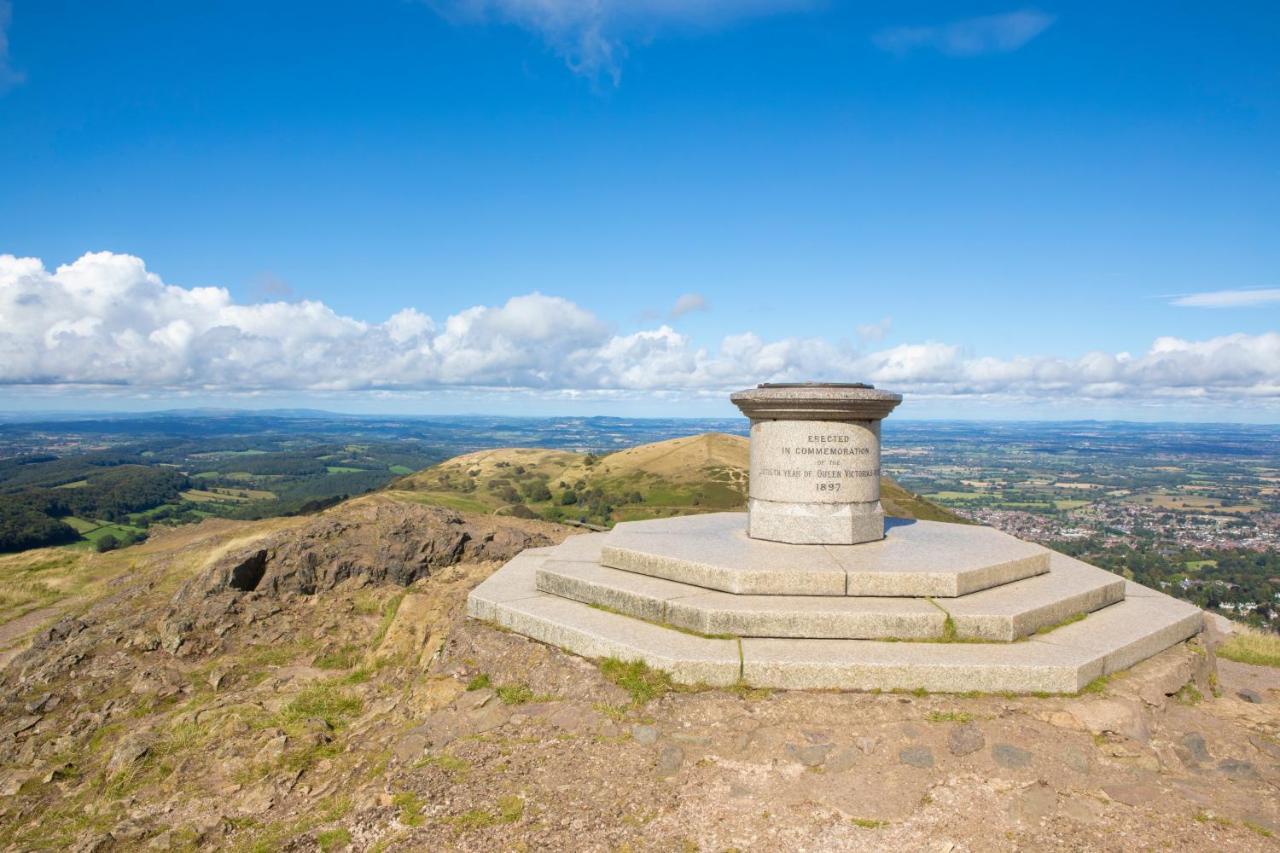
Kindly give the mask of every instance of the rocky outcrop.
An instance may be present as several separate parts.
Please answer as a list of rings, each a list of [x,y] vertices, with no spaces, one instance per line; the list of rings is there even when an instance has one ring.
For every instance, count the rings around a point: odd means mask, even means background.
[[[373,583],[393,583],[404,587],[440,568],[462,562],[473,563],[507,560],[526,548],[552,544],[551,537],[533,527],[523,528],[504,518],[501,523],[486,517],[466,516],[449,509],[371,498],[324,514],[302,529],[284,531],[239,550],[231,551],[185,585],[175,600],[175,608],[224,593],[261,592],[276,596],[292,593],[311,595],[330,589],[352,577],[361,576]]]

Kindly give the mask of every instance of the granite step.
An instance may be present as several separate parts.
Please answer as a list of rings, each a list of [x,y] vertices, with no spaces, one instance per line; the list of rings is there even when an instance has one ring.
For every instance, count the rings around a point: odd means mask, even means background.
[[[947,614],[925,599],[872,597],[736,595],[606,567],[596,563],[550,558],[537,570],[537,588],[544,592],[617,611],[630,616],[704,634],[763,637],[921,639],[942,638]]]
[[[798,639],[752,638],[733,640],[699,637],[538,590],[536,573],[557,553],[554,547],[525,551],[476,588],[467,599],[468,614],[579,655],[639,660],[669,673],[679,683],[724,686],[741,680],[759,687],[874,690],[921,689],[936,692],[1076,692],[1097,677],[1119,671],[1198,633],[1203,617],[1199,608],[1130,582],[1125,583],[1126,598],[1052,632],[1015,643],[941,643],[846,639]]]
[[[703,515],[619,524],[602,539],[600,563],[608,567],[740,595],[791,595],[905,597],[956,597],[1048,572],[1049,550],[986,527],[888,518],[884,540],[854,545],[791,545],[748,538],[745,513],[717,513]]]
[[[917,640],[945,638],[947,614],[952,616],[956,639],[1010,642],[1124,599],[1124,579],[1063,555],[1052,554],[1050,573],[956,598],[936,601],[895,597],[737,595],[605,567],[591,561],[558,559],[558,553],[547,560],[538,571],[536,585],[541,591],[614,610],[630,616],[705,634],[750,637]]]

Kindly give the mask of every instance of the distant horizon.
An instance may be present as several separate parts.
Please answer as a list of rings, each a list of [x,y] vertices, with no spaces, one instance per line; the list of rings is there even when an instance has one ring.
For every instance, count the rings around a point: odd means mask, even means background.
[[[410,419],[436,420],[475,418],[542,421],[559,419],[641,421],[680,421],[699,422],[722,421],[747,421],[744,416],[734,414],[718,415],[626,415],[599,413],[518,414],[476,411],[440,412],[370,412],[344,411],[311,407],[274,407],[250,408],[205,406],[134,409],[96,409],[0,410],[0,424],[17,424],[37,422],[45,418],[56,421],[108,417],[121,419],[171,416],[186,417],[218,416],[222,415],[324,417],[364,419]],[[1256,427],[1280,428],[1280,423],[1255,421],[1191,420],[1068,417],[1054,418],[1005,417],[1001,418],[951,417],[904,417],[895,415],[884,422],[889,429],[894,424],[952,423],[959,424],[1081,424],[1151,426]]]

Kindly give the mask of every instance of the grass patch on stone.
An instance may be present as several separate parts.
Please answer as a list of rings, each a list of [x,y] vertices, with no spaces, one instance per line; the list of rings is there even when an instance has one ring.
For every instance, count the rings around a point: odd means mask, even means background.
[[[1280,636],[1253,631],[1243,631],[1233,635],[1217,647],[1216,652],[1218,656],[1237,662],[1254,665],[1280,667]]]
[[[314,666],[321,669],[332,670],[344,670],[351,669],[360,659],[360,650],[355,644],[346,644],[340,648],[317,657],[314,662]]]
[[[316,842],[322,853],[331,853],[348,845],[351,841],[350,832],[344,828],[337,828],[323,831],[316,834]]]
[[[973,715],[967,712],[955,711],[930,711],[926,716],[927,721],[938,723],[948,722],[967,723],[973,721]]]
[[[1058,629],[1077,622],[1084,620],[1088,614],[1084,612],[1078,612],[1067,617],[1055,623],[1043,626],[1035,631],[1033,636],[1039,636],[1050,633]]]
[[[1263,837],[1268,838],[1274,837],[1274,833],[1269,829],[1265,827],[1244,818],[1242,825],[1251,831]]]
[[[1175,695],[1176,700],[1185,705],[1192,706],[1196,705],[1203,701],[1204,697],[1202,693],[1192,683],[1188,683],[1181,688]]]
[[[520,705],[528,703],[534,699],[533,691],[525,684],[520,683],[499,686],[495,690],[496,695],[505,705]]]
[[[466,686],[466,691],[474,691],[491,687],[491,680],[489,674],[482,673],[469,680]]]
[[[888,821],[862,818],[851,818],[850,821],[853,825],[866,829],[877,829],[882,828],[888,825]]]
[[[382,617],[378,627],[371,640],[371,647],[376,649],[382,643],[394,620],[407,591],[401,591],[391,597],[382,607]]]
[[[471,766],[468,762],[446,753],[435,755],[426,755],[414,764],[414,768],[436,767],[452,777],[463,775]]]
[[[1104,693],[1111,679],[1111,675],[1102,675],[1090,682],[1079,691],[1080,694],[1085,694],[1100,695]]]
[[[772,694],[773,690],[769,688],[754,687],[740,677],[734,684],[726,688],[726,692],[733,694],[747,701],[757,701],[769,698]]]
[[[661,670],[653,669],[642,661],[624,661],[614,656],[603,660],[600,664],[601,672],[608,680],[627,691],[631,696],[633,705],[639,707],[670,692],[675,688],[669,674]]]
[[[322,720],[335,730],[341,728],[362,711],[363,704],[361,699],[342,690],[339,680],[314,683],[305,688],[278,713],[279,726],[287,730],[313,718]]]
[[[1230,820],[1201,809],[1194,814],[1193,818],[1196,822],[1204,824],[1212,824],[1224,828],[1229,827],[1233,824]]]
[[[443,820],[462,831],[479,829],[504,824],[516,823],[523,817],[525,805],[522,798],[512,795],[499,798],[494,811],[479,809],[471,809]]]
[[[419,796],[412,792],[403,792],[393,796],[392,805],[399,810],[398,818],[401,823],[407,826],[420,826],[426,821],[423,812],[423,804]]]

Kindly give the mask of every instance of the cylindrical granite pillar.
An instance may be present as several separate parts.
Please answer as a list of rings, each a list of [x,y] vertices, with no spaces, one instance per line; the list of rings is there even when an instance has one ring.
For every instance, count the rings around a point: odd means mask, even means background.
[[[753,538],[797,544],[852,544],[884,539],[884,514],[880,502],[880,422],[902,401],[902,396],[862,384],[805,383],[797,384],[766,384],[730,395],[733,403],[751,420],[748,536]]]

